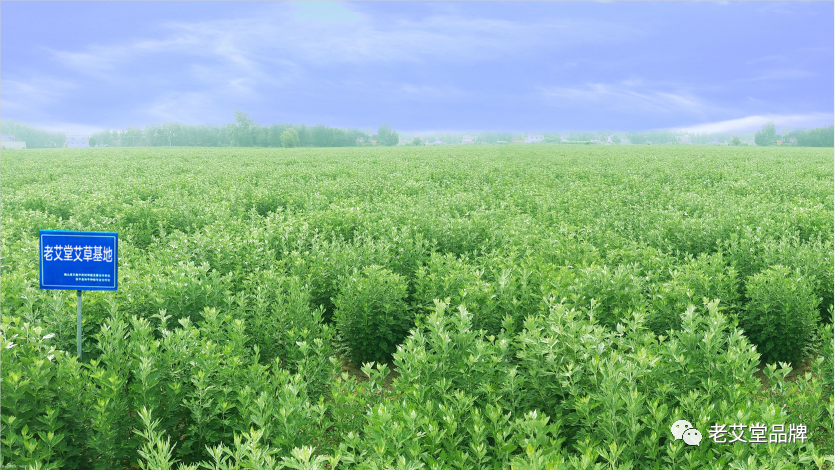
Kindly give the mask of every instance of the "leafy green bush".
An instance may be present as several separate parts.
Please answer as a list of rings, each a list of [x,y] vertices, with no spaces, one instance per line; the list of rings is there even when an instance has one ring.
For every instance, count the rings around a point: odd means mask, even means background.
[[[764,263],[768,266],[780,264],[792,268],[800,268],[805,276],[814,281],[816,296],[822,298],[819,308],[821,319],[831,325],[831,319],[828,315],[829,308],[833,305],[833,289],[835,289],[835,281],[833,269],[835,265],[835,250],[832,239],[827,240],[818,238],[811,239],[804,242],[795,237],[794,237],[768,243],[762,255]]]
[[[334,300],[336,325],[342,344],[356,364],[373,361],[385,361],[403,339],[408,331],[411,320],[406,302],[407,284],[402,277],[380,266],[372,265],[361,270],[355,269],[352,275],[341,277],[339,293]]]
[[[577,270],[577,277],[575,283],[570,289],[568,299],[576,309],[593,309],[596,317],[601,324],[613,329],[622,318],[631,316],[632,312],[644,312],[647,307],[647,299],[645,281],[635,265],[620,265],[615,267],[599,266],[594,265]]]
[[[393,357],[400,377],[395,379],[393,393],[402,398],[373,407],[365,426],[367,439],[348,446],[368,464],[394,465],[402,454],[404,467],[454,462],[458,467],[519,468],[660,468],[771,467],[797,468],[824,460],[816,446],[831,447],[832,431],[825,419],[831,412],[812,403],[821,398],[822,382],[809,375],[799,380],[797,386],[785,381],[785,368],[766,393],[770,400],[751,400],[763,385],[755,375],[760,357],[740,330],[711,301],[701,313],[690,307],[681,316],[681,329],[662,341],[645,328],[643,314],[635,313],[613,332],[595,323],[594,318],[549,300],[549,314],[528,317],[521,333],[483,338],[471,330],[471,316],[463,307],[454,313],[441,302],[412,332]],[[778,447],[725,445],[711,442],[706,434],[701,446],[690,448],[673,440],[667,429],[684,415],[700,430],[718,423],[771,423],[804,422],[818,431],[814,442]],[[781,413],[781,404],[793,410],[789,416]],[[489,441],[482,445],[485,432]]]
[[[350,277],[356,266],[367,266],[374,265],[388,267],[392,260],[388,244],[379,240],[359,238],[351,242],[314,238],[308,249],[301,253],[297,252],[289,253],[286,259],[290,273],[309,282],[311,299],[314,307],[324,307],[323,317],[326,322],[335,321],[335,299],[339,294],[341,278]]]
[[[825,324],[818,327],[818,337],[821,342],[821,355],[824,359],[824,380],[828,387],[829,394],[832,395],[835,390],[835,332],[831,326],[835,323],[835,316],[831,305],[828,312],[828,319],[829,325]]]
[[[483,279],[484,272],[474,267],[464,258],[459,258],[451,254],[441,255],[433,253],[425,266],[421,266],[416,274],[414,282],[414,307],[417,314],[422,314],[434,309],[434,301],[448,299],[448,304],[454,306],[463,305],[477,317],[473,320],[476,329],[483,328],[488,329],[487,324],[492,322],[485,318],[489,307],[489,303],[493,294],[491,285]]]
[[[473,317],[463,305],[452,311],[447,310],[449,304],[442,301],[436,301],[434,310],[424,318],[417,317],[415,330],[398,349],[394,356],[400,375],[398,379],[400,384],[412,384],[431,383],[435,384],[431,389],[419,391],[422,397],[440,400],[451,390],[461,390],[474,397],[495,401],[503,384],[503,364],[511,360],[513,353],[510,339],[504,333],[498,338],[492,336],[485,338],[478,331],[473,329]]]
[[[757,346],[766,361],[780,361],[797,363],[803,356],[803,352],[812,339],[819,318],[818,305],[821,299],[815,296],[815,286],[810,278],[802,274],[800,269],[792,270],[779,264],[755,275],[746,282],[746,294],[749,300],[741,316],[741,322],[746,333]]]
[[[695,258],[690,258],[672,270],[670,279],[652,286],[651,310],[647,320],[647,326],[658,335],[665,335],[669,329],[681,329],[681,314],[685,312],[690,305],[702,306],[705,298],[709,301],[718,299],[720,311],[738,315],[741,304],[740,285],[735,269],[725,264],[721,252],[710,255],[703,254]]]

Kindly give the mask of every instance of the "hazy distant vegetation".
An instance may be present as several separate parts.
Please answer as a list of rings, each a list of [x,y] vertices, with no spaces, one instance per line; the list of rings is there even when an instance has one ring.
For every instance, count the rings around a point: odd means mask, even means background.
[[[797,146],[816,147],[833,147],[833,126],[828,126],[807,130],[802,128],[789,132],[785,132],[781,135],[776,134],[776,126],[772,121],[764,125],[761,130],[756,133],[754,139],[757,146],[766,146],[777,145],[778,139],[783,143],[790,143]]]
[[[49,131],[41,129],[16,121],[4,120],[0,122],[0,133],[5,134],[15,134],[16,140],[26,142],[28,148],[44,148],[61,147],[65,140],[65,136],[63,132]]]
[[[401,143],[401,134],[385,124],[379,126],[376,132],[354,128],[346,129],[321,125],[282,123],[263,125],[254,121],[244,112],[235,110],[235,123],[216,125],[197,125],[169,122],[142,127],[131,126],[117,130],[108,129],[92,133],[89,146],[128,147],[350,147],[361,145],[393,146]],[[779,139],[786,145],[791,139],[791,145],[809,147],[833,147],[833,129],[832,125],[809,130],[804,129],[784,130],[778,135],[774,123],[768,123],[757,133],[719,133],[689,134],[685,131],[659,130],[629,132],[595,131],[548,132],[541,133],[544,143],[563,143],[563,138],[570,143],[608,143],[611,137],[611,144],[672,144],[687,133],[691,143],[698,145],[717,143],[731,145],[747,145],[752,142],[759,146],[775,145]],[[467,134],[478,144],[512,143],[522,141],[528,133],[503,131],[467,132],[449,132],[415,133],[404,135],[403,145],[462,144]],[[14,120],[0,122],[0,128],[4,134],[15,134],[17,140],[25,141],[28,148],[43,148],[62,147],[65,139],[63,132],[43,130]]]

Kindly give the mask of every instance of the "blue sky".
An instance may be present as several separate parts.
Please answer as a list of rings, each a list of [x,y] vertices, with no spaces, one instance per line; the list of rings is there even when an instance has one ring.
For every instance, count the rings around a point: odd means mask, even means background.
[[[0,7],[0,116],[52,129],[88,131],[165,122],[220,124],[234,121],[234,109],[244,110],[258,123],[288,122],[366,128],[388,123],[401,132],[489,130],[531,131],[685,129],[702,132],[755,130],[770,118],[780,127],[815,127],[833,123],[833,2],[555,2],[344,2],[1,2]]]

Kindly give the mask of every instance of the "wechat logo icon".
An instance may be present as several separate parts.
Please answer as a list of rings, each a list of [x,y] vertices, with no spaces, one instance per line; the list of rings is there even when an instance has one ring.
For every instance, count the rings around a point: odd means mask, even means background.
[[[681,439],[688,445],[698,446],[702,439],[701,432],[694,428],[691,423],[685,420],[678,420],[671,427],[671,431],[676,441],[677,440]]]

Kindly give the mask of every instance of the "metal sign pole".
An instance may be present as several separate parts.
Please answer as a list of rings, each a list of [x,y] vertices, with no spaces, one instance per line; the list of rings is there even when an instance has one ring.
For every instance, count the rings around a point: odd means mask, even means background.
[[[80,362],[82,351],[81,353],[82,331],[82,291],[77,289],[77,354]]]

